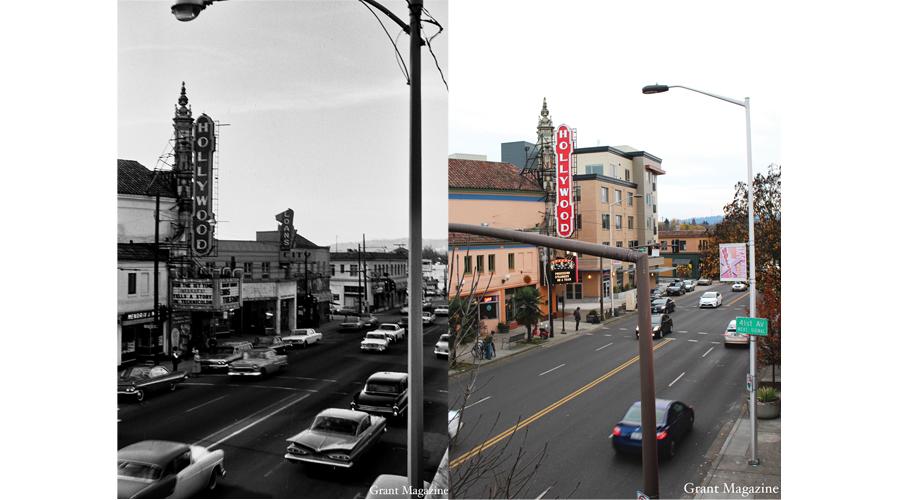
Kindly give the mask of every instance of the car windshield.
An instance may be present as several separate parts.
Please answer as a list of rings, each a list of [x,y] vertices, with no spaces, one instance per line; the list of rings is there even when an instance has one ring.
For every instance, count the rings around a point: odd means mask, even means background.
[[[269,351],[265,350],[253,350],[245,353],[245,359],[266,359]]]
[[[651,323],[655,325],[661,324],[662,319],[664,315],[658,314],[660,315],[655,315],[651,316]]]
[[[386,336],[382,333],[371,332],[366,335],[367,340],[368,339],[377,339],[384,340]]]
[[[235,350],[231,347],[223,346],[225,347],[220,347],[215,349],[211,354],[227,356],[232,354]]]
[[[731,322],[730,322],[726,330],[728,332],[736,332],[736,323],[737,322],[733,321]]]
[[[257,340],[257,344],[262,345],[270,345],[275,343],[275,339],[273,338],[260,338]]]
[[[390,382],[376,381],[367,383],[366,388],[366,392],[373,393],[392,394],[392,395],[401,393],[399,384],[394,383]]]
[[[137,366],[128,368],[120,372],[120,377],[126,377],[145,378],[149,376],[150,372],[150,367],[144,366]]]
[[[162,472],[160,467],[150,464],[125,460],[118,460],[118,475],[131,478],[156,480],[160,478]]]
[[[640,425],[641,421],[641,409],[640,404],[635,403],[628,411],[622,420],[623,422],[632,423]],[[657,425],[663,424],[665,419],[666,409],[656,407],[656,421]]]
[[[707,292],[702,295],[702,298],[716,298],[716,292]]]
[[[385,324],[381,326],[383,330],[392,331],[397,330],[399,327],[397,325],[393,324]]]
[[[442,334],[439,339],[439,342],[449,342],[449,334]]]
[[[652,302],[653,305],[664,305],[668,302],[664,299],[657,299]]]
[[[355,435],[357,426],[355,421],[341,418],[326,416],[318,416],[313,424],[312,429],[318,431],[344,434]]]

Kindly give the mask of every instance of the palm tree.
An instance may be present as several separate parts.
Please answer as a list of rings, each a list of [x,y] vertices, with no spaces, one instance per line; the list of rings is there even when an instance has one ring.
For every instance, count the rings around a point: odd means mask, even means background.
[[[539,305],[540,299],[538,290],[534,287],[520,288],[515,292],[514,299],[516,305],[515,318],[517,322],[526,326],[527,339],[531,342],[532,336],[532,326],[536,324],[540,319],[541,315]]]

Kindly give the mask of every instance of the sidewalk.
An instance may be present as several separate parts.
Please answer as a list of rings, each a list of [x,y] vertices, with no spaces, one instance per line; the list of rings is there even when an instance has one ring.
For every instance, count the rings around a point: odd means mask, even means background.
[[[740,416],[733,426],[727,438],[715,457],[710,468],[701,484],[697,486],[692,498],[714,499],[781,498],[781,419],[757,420],[757,454],[760,464],[756,466],[749,465],[751,437],[748,401],[744,401]]]

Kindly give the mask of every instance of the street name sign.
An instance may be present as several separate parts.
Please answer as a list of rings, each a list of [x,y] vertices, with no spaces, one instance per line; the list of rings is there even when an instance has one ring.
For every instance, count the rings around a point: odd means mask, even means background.
[[[767,336],[768,328],[768,320],[763,318],[741,317],[736,317],[736,331],[740,334],[746,334],[760,336]]]

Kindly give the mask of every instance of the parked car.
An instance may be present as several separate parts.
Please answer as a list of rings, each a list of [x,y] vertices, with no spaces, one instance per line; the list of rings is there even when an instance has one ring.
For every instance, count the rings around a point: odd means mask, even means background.
[[[232,362],[229,365],[228,375],[232,377],[263,377],[267,375],[281,370],[287,367],[288,363],[286,355],[281,355],[271,348],[256,348],[248,352],[244,353],[243,358]]]
[[[214,490],[220,478],[226,474],[224,467],[224,451],[220,449],[212,451],[200,446],[168,441],[147,440],[131,444],[118,450],[117,463],[117,498],[188,498],[204,490]]]
[[[289,345],[284,342],[281,336],[273,335],[275,336],[263,336],[257,337],[253,343],[253,348],[270,348],[275,350],[279,354],[284,354],[289,346]]]
[[[446,334],[442,334],[436,344],[433,352],[438,359],[440,357],[449,358],[449,349],[450,335],[445,333]]]
[[[147,392],[174,391],[178,383],[184,381],[187,373],[183,371],[170,372],[166,367],[158,365],[153,367],[145,366],[133,366],[126,368],[119,372],[118,385],[118,395],[131,397],[142,402]]]
[[[712,280],[710,278],[704,277],[700,277],[697,281],[697,285],[702,286],[708,286],[712,284]]]
[[[384,333],[389,341],[393,343],[401,342],[404,338],[406,333],[405,329],[394,323],[385,323],[380,326],[372,332],[379,332]]]
[[[673,323],[669,315],[664,313],[659,314],[653,314],[651,317],[651,325],[653,332],[653,338],[662,338],[664,335],[672,332]],[[635,332],[636,338],[639,338],[639,326],[636,326]]]
[[[651,313],[669,313],[674,312],[675,308],[675,303],[673,299],[667,297],[654,300],[651,304]]]
[[[434,315],[437,316],[448,316],[449,314],[449,310],[448,306],[436,306],[434,309]]]
[[[720,292],[716,291],[709,291],[703,293],[699,300],[699,307],[702,308],[709,307],[716,308],[722,305],[722,296]]]
[[[683,282],[683,286],[685,290],[685,292],[690,292],[694,291],[696,285],[696,281],[694,280],[684,280]]]
[[[364,327],[364,322],[359,318],[350,318],[340,323],[339,328],[340,331],[361,331]]]
[[[226,371],[228,368],[228,364],[242,358],[244,352],[252,350],[253,346],[250,342],[244,341],[235,341],[221,344],[214,348],[208,353],[201,354],[200,359],[201,371],[218,370]]]
[[[401,307],[400,312],[402,314],[408,314],[409,312],[409,306],[408,304]]]
[[[749,347],[750,341],[749,334],[738,334],[736,328],[736,320],[731,320],[729,323],[723,336],[724,347],[728,347],[731,345],[748,345]]]
[[[592,310],[587,313],[585,319],[588,323],[595,324],[600,323],[600,319],[599,314],[597,310]]]
[[[653,301],[657,299],[659,299],[665,296],[665,291],[657,288],[655,288],[651,290],[650,296],[650,300]]]
[[[744,282],[735,282],[732,286],[731,288],[733,292],[742,292],[748,290],[748,284]]]
[[[430,312],[423,312],[422,315],[423,321],[423,325],[431,325],[435,322],[435,317],[434,313]]]
[[[377,328],[380,324],[380,320],[373,315],[367,315],[360,318],[363,324],[363,328]]]
[[[685,292],[684,284],[681,280],[677,280],[672,282],[667,285],[666,290],[666,295],[683,295]]]
[[[406,412],[408,404],[407,396],[408,392],[408,373],[386,371],[373,373],[367,380],[363,389],[355,394],[350,404],[352,410],[366,412],[372,414],[384,414],[397,417]]]
[[[671,458],[675,455],[678,443],[692,430],[694,419],[694,409],[683,402],[660,399],[656,399],[656,423],[655,436],[660,456]],[[628,410],[620,422],[615,425],[610,436],[611,443],[616,453],[627,452],[641,453],[643,436],[644,432],[641,428],[641,403],[637,400]]]
[[[299,329],[294,329],[290,335],[281,337],[283,342],[292,348],[301,347],[299,348],[304,348],[309,345],[317,343],[322,340],[323,334],[311,328],[303,328]]]
[[[303,462],[320,464],[344,468],[351,468],[359,458],[377,442],[386,430],[386,418],[345,409],[331,408],[322,411],[315,418],[311,426],[300,433],[287,439],[288,445],[284,458],[291,462]]]
[[[383,352],[387,350],[390,342],[385,332],[373,331],[367,333],[362,342],[360,347],[362,351],[372,351]]]

